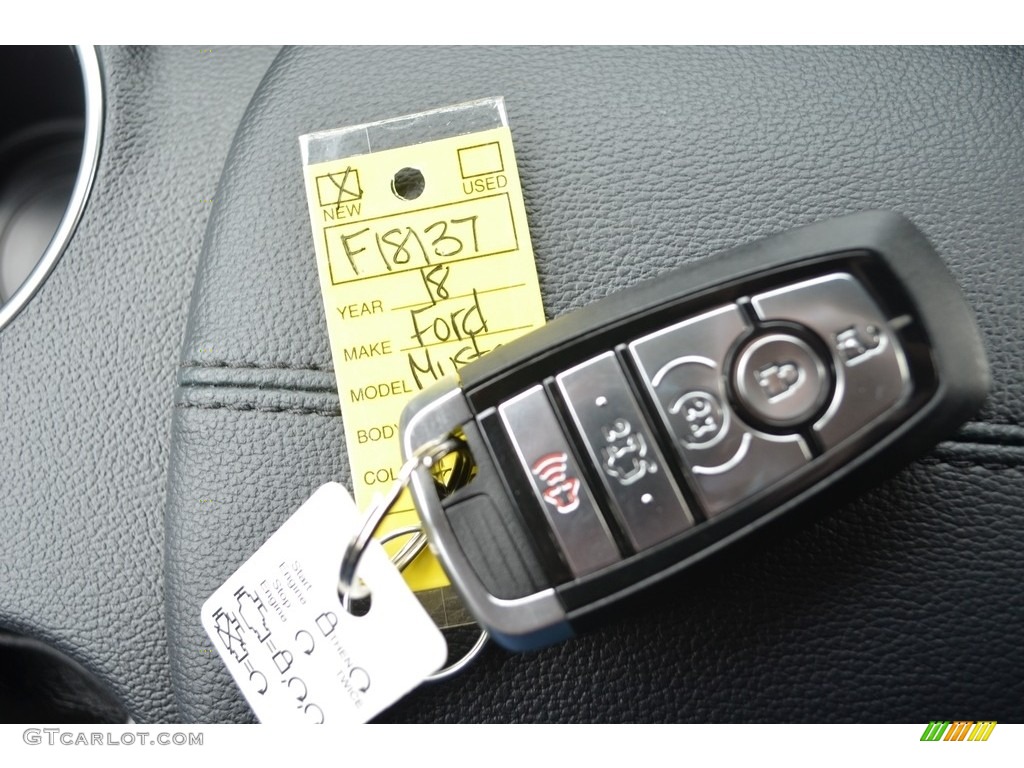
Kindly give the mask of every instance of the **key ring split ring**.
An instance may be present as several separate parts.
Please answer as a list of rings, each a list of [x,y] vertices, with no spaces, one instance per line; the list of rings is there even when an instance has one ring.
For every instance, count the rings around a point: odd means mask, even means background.
[[[344,607],[346,596],[355,594],[356,572],[361,558],[385,514],[394,506],[415,471],[421,467],[430,468],[440,459],[463,446],[456,438],[449,437],[427,443],[403,464],[394,483],[386,496],[378,500],[367,513],[360,529],[347,545],[339,569],[338,593]],[[403,536],[413,536],[397,553],[391,560],[401,572],[419,555],[427,543],[426,535],[420,526],[406,526],[389,532],[381,538],[381,543]],[[489,638],[487,630],[481,630],[480,636],[467,653],[459,660],[426,677],[425,682],[435,682],[450,678],[461,671],[481,653]]]
[[[453,438],[444,438],[426,444],[404,463],[399,472],[396,481],[385,496],[378,500],[366,514],[363,525],[347,546],[343,555],[339,572],[338,589],[339,595],[343,596],[352,592],[355,581],[355,574],[360,560],[373,535],[384,516],[395,504],[409,481],[414,471],[421,467],[431,467],[438,459],[460,448],[461,443]]]

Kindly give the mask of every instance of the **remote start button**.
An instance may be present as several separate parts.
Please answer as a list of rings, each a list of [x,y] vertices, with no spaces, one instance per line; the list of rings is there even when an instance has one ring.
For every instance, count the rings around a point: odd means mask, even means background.
[[[674,439],[674,447],[691,474],[693,487],[706,515],[712,517],[721,514],[800,469],[810,460],[811,454],[801,435],[772,435],[748,427],[734,415],[726,395],[728,372],[728,351],[750,328],[737,305],[727,305],[649,334],[630,343],[629,349],[658,413]]]

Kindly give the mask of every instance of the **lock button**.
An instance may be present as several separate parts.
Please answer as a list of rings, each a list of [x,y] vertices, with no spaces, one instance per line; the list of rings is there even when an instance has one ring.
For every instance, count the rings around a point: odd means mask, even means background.
[[[755,338],[744,346],[736,358],[733,383],[737,399],[754,420],[774,428],[793,428],[806,423],[821,409],[831,389],[831,374],[828,367],[818,354],[806,341],[791,333],[773,332]]]

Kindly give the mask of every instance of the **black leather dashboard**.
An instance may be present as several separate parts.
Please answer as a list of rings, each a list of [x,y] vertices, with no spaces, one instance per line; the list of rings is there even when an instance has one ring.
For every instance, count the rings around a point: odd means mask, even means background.
[[[219,48],[216,56],[201,56],[197,47],[180,48],[105,48],[100,51],[107,103],[101,158],[94,190],[71,244],[38,295],[0,336],[0,626],[49,642],[95,672],[138,721],[176,720],[179,716],[171,691],[163,602],[163,518],[174,376],[195,268],[223,161],[246,104],[276,50]]]
[[[1024,280],[1024,52],[1013,49],[764,49],[301,48],[283,50],[271,65],[267,50],[226,50],[216,75],[189,49],[104,49],[103,61],[110,101],[100,177],[72,248],[30,308],[0,335],[4,435],[0,445],[0,625],[50,641],[101,676],[138,720],[251,721],[251,714],[199,625],[199,605],[322,481],[349,481],[343,434],[314,262],[297,139],[298,135],[498,94],[506,97],[547,314],[551,318],[672,267],[788,227],[868,208],[894,209],[912,219],[936,245],[977,314],[993,371],[988,405],[954,438],[860,499],[791,524],[774,526],[752,541],[636,598],[604,629],[542,652],[515,656],[494,647],[457,680],[420,689],[380,718],[397,721],[909,721],[1024,718],[1024,513],[1024,331],[1020,309]],[[210,191],[223,165],[211,212],[196,202]]]

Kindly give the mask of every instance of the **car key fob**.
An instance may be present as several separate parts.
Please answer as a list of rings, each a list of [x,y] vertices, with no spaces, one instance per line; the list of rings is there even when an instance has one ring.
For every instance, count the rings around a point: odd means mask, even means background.
[[[977,326],[956,284],[924,236],[906,219],[894,213],[868,211],[792,230],[665,274],[601,300],[497,349],[415,396],[401,416],[402,447],[407,457],[429,442],[452,434],[462,440],[476,469],[469,480],[445,497],[427,468],[413,474],[412,491],[430,544],[471,613],[500,644],[515,651],[543,647],[593,623],[597,610],[692,564],[792,509],[839,503],[926,451],[979,409],[988,388],[988,368]]]

